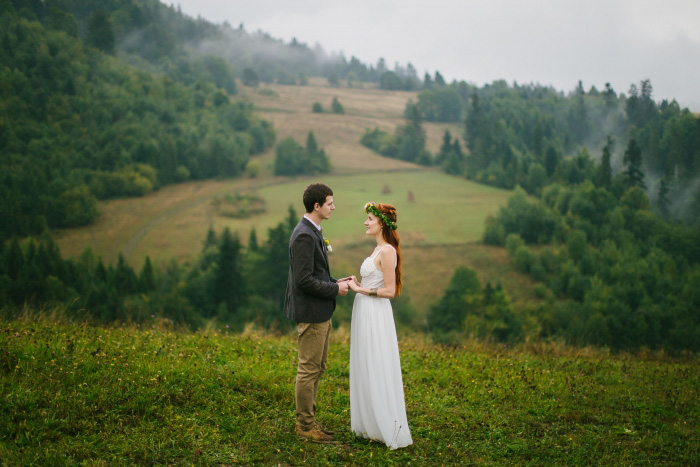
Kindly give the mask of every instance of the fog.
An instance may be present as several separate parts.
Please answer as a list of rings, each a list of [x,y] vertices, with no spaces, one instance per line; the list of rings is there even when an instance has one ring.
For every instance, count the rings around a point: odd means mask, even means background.
[[[593,86],[600,90],[609,81],[617,92],[627,92],[631,84],[648,78],[653,83],[655,101],[676,99],[681,106],[700,113],[700,29],[696,26],[700,17],[700,2],[693,0],[593,0],[586,2],[567,0],[465,0],[461,1],[359,0],[352,2],[305,0],[293,2],[274,0],[239,1],[182,0],[177,3],[184,13],[216,23],[229,22],[235,29],[242,23],[247,31],[262,31],[287,42],[294,38],[313,47],[318,44],[329,53],[342,53],[348,58],[353,55],[368,64],[375,64],[382,56],[390,69],[397,62],[401,64],[413,63],[421,78],[426,71],[432,74],[437,70],[448,80],[464,80],[479,85],[502,79],[511,82],[551,85],[561,91],[569,92],[582,80],[586,90]]]

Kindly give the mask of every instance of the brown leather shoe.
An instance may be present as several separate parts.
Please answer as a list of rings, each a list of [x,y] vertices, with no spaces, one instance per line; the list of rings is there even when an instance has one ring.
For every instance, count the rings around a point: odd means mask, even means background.
[[[335,432],[331,430],[324,428],[320,423],[316,421],[315,424],[319,429],[321,431],[327,435],[332,436],[336,435],[335,434]]]
[[[318,443],[330,443],[334,441],[333,437],[324,433],[317,425],[315,425],[307,431],[304,431],[297,423],[296,428],[296,434],[301,437],[306,438],[313,442]]]

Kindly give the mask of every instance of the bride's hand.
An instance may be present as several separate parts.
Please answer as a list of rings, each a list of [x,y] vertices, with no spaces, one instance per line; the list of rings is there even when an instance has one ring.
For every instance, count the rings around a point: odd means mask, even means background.
[[[350,280],[349,282],[349,286],[352,291],[357,292],[359,292],[358,291],[360,287],[356,280],[356,279],[354,280]]]
[[[355,283],[358,287],[360,286],[360,282],[357,280],[356,276],[352,275],[354,276],[350,276],[350,278],[354,284]]]

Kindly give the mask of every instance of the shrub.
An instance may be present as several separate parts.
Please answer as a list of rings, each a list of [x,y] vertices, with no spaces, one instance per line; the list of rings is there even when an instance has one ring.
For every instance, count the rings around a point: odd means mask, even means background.
[[[338,101],[337,97],[334,97],[331,105],[331,109],[334,114],[344,114],[345,112],[344,108],[340,102]]]
[[[181,165],[176,168],[175,173],[175,177],[174,177],[176,182],[182,182],[186,181],[190,179],[190,172],[188,168],[187,170],[187,167]]]
[[[520,247],[524,245],[524,242],[518,234],[512,233],[506,237],[505,242],[505,246],[507,250],[510,257],[512,258],[515,256],[516,252]]]
[[[260,163],[257,161],[249,161],[249,162],[246,167],[246,171],[247,173],[249,178],[256,178],[259,174],[261,169],[260,167]]]
[[[529,248],[524,245],[520,245],[515,252],[514,261],[516,268],[522,272],[526,273],[530,272],[537,257],[531,252]]]

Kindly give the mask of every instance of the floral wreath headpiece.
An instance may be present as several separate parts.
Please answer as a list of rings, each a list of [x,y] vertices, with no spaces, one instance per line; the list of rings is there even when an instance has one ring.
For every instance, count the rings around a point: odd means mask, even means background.
[[[380,218],[384,225],[390,230],[397,230],[397,224],[389,219],[375,204],[374,202],[369,202],[365,204],[364,209],[366,213],[371,213],[377,217]]]

